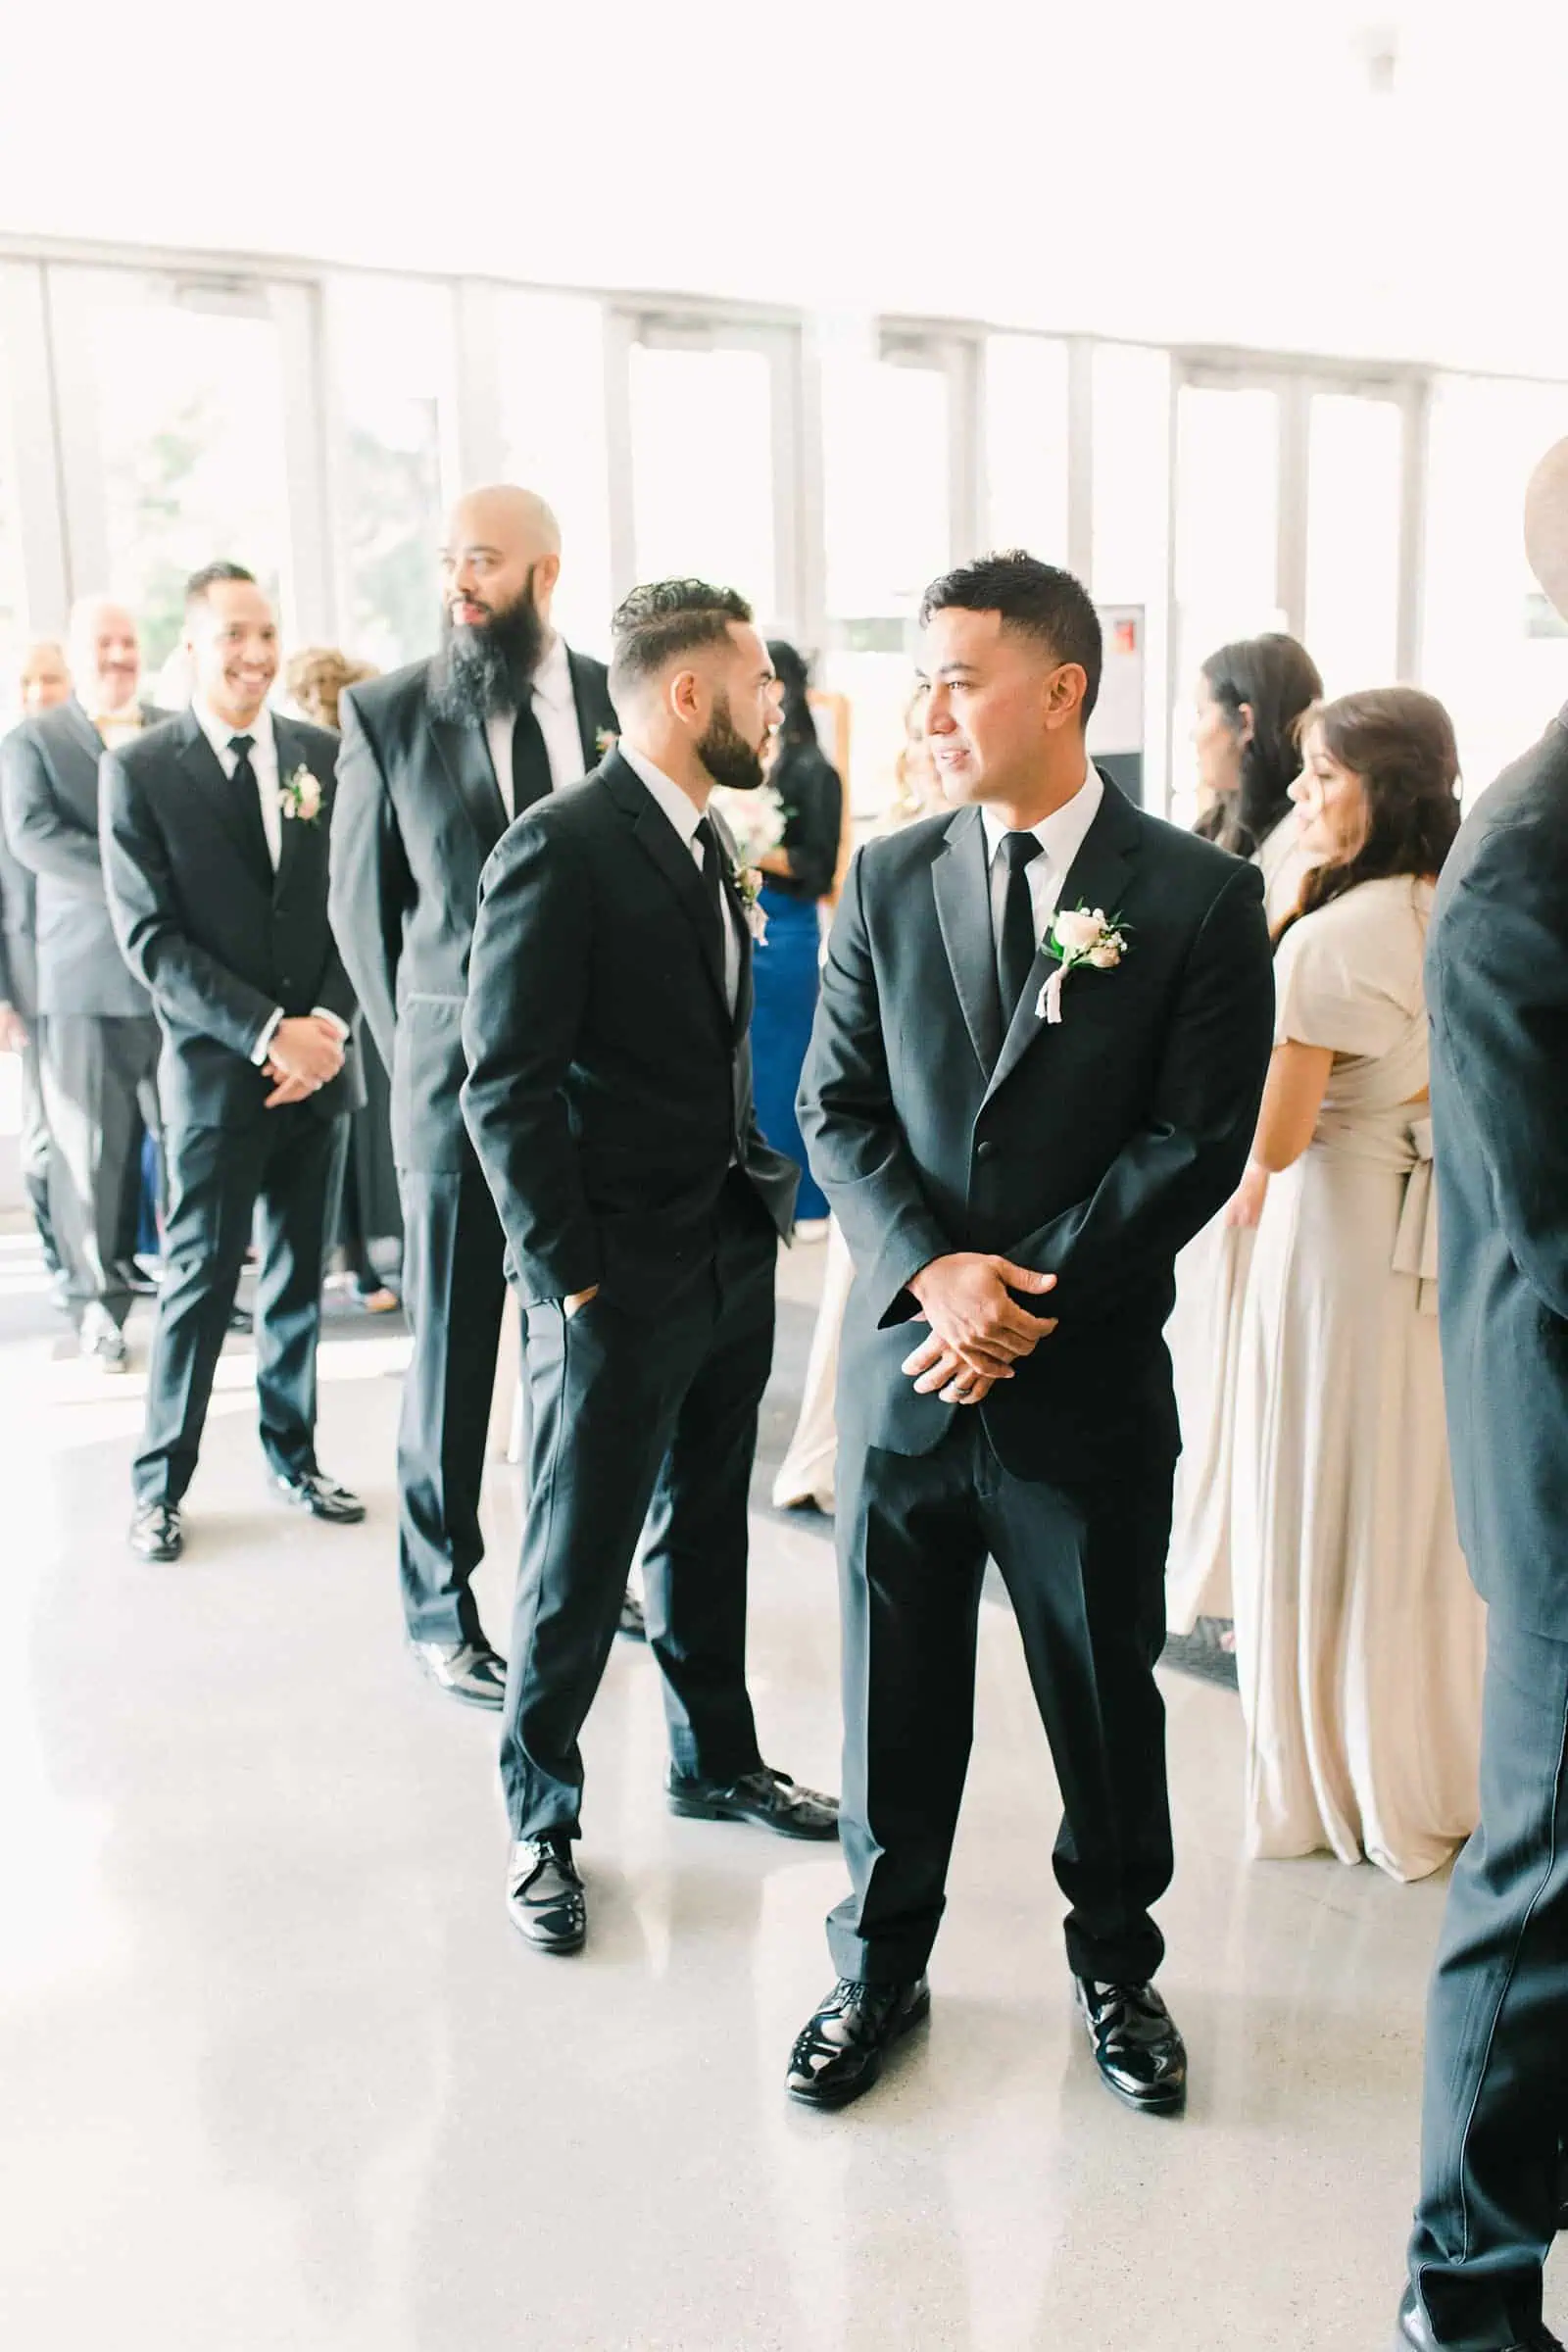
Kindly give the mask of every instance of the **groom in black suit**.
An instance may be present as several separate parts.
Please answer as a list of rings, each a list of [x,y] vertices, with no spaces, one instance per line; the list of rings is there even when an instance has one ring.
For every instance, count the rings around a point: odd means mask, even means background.
[[[501,1708],[505,1666],[481,1629],[471,1582],[484,1551],[478,1512],[506,1288],[504,1237],[459,1109],[465,1067],[461,1030],[481,868],[512,821],[537,801],[583,778],[617,726],[602,663],[567,647],[550,620],[562,562],[560,529],[547,504],[528,490],[503,484],[467,494],[450,516],[440,564],[445,644],[440,655],[350,691],[342,702],[343,735],[332,835],[331,922],[391,1084],[393,1146],[404,1216],[404,1297],[415,1339],[399,1435],[399,1560],[406,1630],[416,1660],[436,1686],[466,1704]]]
[[[170,1198],[143,1440],[135,1464],[131,1547],[147,1560],[172,1561],[184,1546],[180,1503],[194,1472],[213,1382],[258,1209],[261,1250],[255,1330],[262,1446],[284,1498],[322,1520],[346,1524],[365,1517],[359,1499],[320,1474],[316,1458],[317,1356],[325,1242],[341,1177],[349,1114],[362,1098],[350,1041],[355,1000],[327,924],[327,838],[335,740],[323,730],[273,714],[266,704],[278,664],[276,618],[252,574],[228,563],[197,572],[186,588],[186,645],[195,683],[191,709],[103,759],[101,828],[109,904],[122,954],[150,995],[165,1038],[160,1077]]]
[[[788,2088],[811,2105],[842,2106],[871,2085],[889,2043],[927,2013],[926,1962],[938,1929],[971,1740],[978,1601],[988,1553],[1006,1580],[1063,1796],[1055,1872],[1069,1903],[1066,1949],[1097,2060],[1109,2086],[1137,2108],[1172,2109],[1185,2095],[1185,2050],[1152,1980],[1164,1949],[1151,1914],[1173,1870],[1160,1698],[1152,1672],[1164,1641],[1163,1578],[1179,1435],[1163,1328],[1174,1299],[1174,1255],[1232,1194],[1247,1159],[1270,1049],[1272,992],[1260,875],[1204,843],[1139,812],[1088,761],[1083,735],[1102,672],[1099,617],[1076,579],[1019,553],[986,559],[936,582],[923,607],[927,734],[948,798],[966,805],[868,846],[858,860],[836,922],[801,1101],[812,1167],[845,1230],[858,1275],[845,1321],[839,1398],[847,1733],[843,1838],[854,1889],[828,1922],[840,1981],[796,2042]]]
[[[512,828],[484,872],[464,1033],[470,1068],[463,1107],[506,1232],[513,1283],[527,1313],[526,1374],[533,1407],[527,1518],[508,1674],[501,1769],[514,1838],[508,1895],[514,1923],[540,1949],[578,1949],[587,1914],[571,1846],[580,1834],[580,1731],[606,1667],[627,1570],[643,1527],[649,1639],[662,1675],[671,1749],[668,1803],[678,1815],[753,1822],[790,1838],[833,1838],[836,1808],[762,1765],[745,1674],[749,1481],[772,1349],[777,1241],[790,1230],[798,1173],[759,1133],[751,1093],[752,903],[757,883],[707,808],[716,782],[755,791],[777,707],[771,662],[743,599],[691,580],[635,590],[616,613],[611,682],[624,727],[619,747],[584,785],[541,803]]]

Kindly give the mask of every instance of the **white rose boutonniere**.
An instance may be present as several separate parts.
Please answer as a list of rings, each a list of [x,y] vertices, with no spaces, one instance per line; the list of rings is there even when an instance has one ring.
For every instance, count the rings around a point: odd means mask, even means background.
[[[765,945],[769,920],[760,901],[765,876],[754,865],[739,863],[732,866],[732,881],[740,901],[749,932],[755,944],[760,947]]]
[[[1081,965],[1103,972],[1117,968],[1128,950],[1128,937],[1119,917],[1082,907],[1057,914],[1044,949],[1058,964],[1057,968],[1041,989],[1036,1006],[1036,1017],[1057,1026],[1063,1021],[1062,997],[1066,979]]]
[[[308,824],[316,824],[320,814],[322,804],[322,788],[318,778],[303,762],[288,776],[280,780],[279,797],[282,814],[287,818]]]

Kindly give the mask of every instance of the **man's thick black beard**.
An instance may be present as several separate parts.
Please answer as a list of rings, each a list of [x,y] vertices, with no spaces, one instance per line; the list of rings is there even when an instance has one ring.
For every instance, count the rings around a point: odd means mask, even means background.
[[[715,784],[734,791],[755,792],[760,788],[766,776],[760,752],[747,743],[734,724],[727,695],[716,702],[707,730],[695,747],[701,760]]]
[[[443,612],[443,648],[430,693],[431,706],[437,716],[458,722],[482,724],[492,717],[518,710],[526,706],[545,648],[545,627],[532,596],[532,573],[515,603],[497,612],[484,623],[454,626],[449,610]]]

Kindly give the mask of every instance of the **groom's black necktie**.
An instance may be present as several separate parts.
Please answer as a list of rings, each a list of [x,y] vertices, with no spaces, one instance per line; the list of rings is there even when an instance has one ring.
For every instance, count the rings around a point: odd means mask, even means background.
[[[721,881],[720,861],[721,854],[715,831],[710,818],[705,814],[696,826],[694,838],[702,850],[702,875],[713,921],[715,941],[722,955],[725,944],[725,926],[728,920]]]
[[[516,713],[513,730],[512,754],[513,816],[519,816],[529,808],[550,795],[553,789],[553,775],[541,725],[530,697]]]
[[[1008,869],[1003,916],[996,942],[997,977],[1002,1019],[1002,1035],[1005,1037],[1032,971],[1039,944],[1027,867],[1042,854],[1042,845],[1033,832],[1013,832],[1004,835],[997,854],[1006,861]]]

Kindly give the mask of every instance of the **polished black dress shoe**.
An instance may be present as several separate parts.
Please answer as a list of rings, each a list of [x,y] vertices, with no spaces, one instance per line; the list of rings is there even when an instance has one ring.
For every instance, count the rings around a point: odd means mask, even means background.
[[[788,2094],[802,2103],[825,2109],[841,2108],[863,2094],[878,2080],[889,2048],[930,2014],[929,1981],[923,1976],[914,1983],[878,1984],[841,1979],[795,2041],[786,2078]]]
[[[420,1668],[434,1684],[466,1703],[498,1711],[504,1706],[506,1684],[506,1662],[484,1642],[453,1644],[416,1641],[410,1645]]]
[[[161,1282],[150,1274],[134,1259],[114,1260],[111,1270],[116,1280],[132,1296],[144,1298],[156,1298],[159,1292]]]
[[[366,1519],[366,1507],[362,1500],[345,1488],[315,1471],[291,1477],[276,1476],[275,1483],[281,1494],[291,1503],[322,1521],[339,1524],[356,1524]]]
[[[790,1838],[826,1841],[838,1835],[838,1800],[795,1785],[788,1776],[765,1766],[724,1784],[680,1774],[671,1766],[667,1782],[669,1810],[685,1818],[752,1823]]]
[[[128,1535],[129,1547],[140,1557],[153,1563],[170,1563],[181,1557],[184,1543],[180,1513],[177,1506],[162,1502],[149,1502],[135,1507]]]
[[[1397,2330],[1394,2342],[1393,2352],[1442,2352],[1440,2340],[1433,2332],[1427,2316],[1412,2287],[1407,2285],[1399,2310]],[[1496,2352],[1565,2352],[1561,2342],[1543,2324],[1523,2337],[1496,2347]]]
[[[1108,2087],[1129,2105],[1146,2112],[1168,2113],[1181,2109],[1187,2093],[1187,2058],[1184,2044],[1159,1993],[1150,1984],[1112,1984],[1075,1977],[1076,1997],[1083,2013],[1097,2065]]]
[[[545,1837],[519,1841],[514,1845],[509,1867],[508,1907],[514,1926],[536,1949],[555,1954],[574,1953],[582,1947],[586,1933],[586,1905],[583,1885],[574,1865],[569,1838]]]
[[[642,1602],[634,1591],[627,1586],[622,1598],[616,1630],[618,1635],[634,1641],[647,1642],[646,1622]]]

